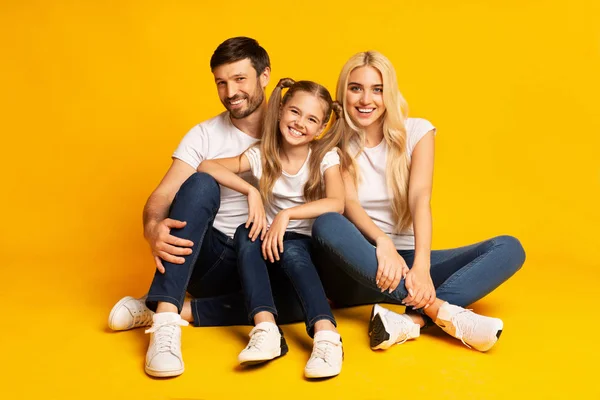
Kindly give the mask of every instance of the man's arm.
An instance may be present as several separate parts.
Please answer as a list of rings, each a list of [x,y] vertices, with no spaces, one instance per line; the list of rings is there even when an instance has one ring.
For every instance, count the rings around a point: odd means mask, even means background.
[[[170,235],[170,230],[174,228],[183,228],[187,222],[174,220],[167,218],[169,209],[174,198],[180,187],[192,174],[196,172],[194,168],[179,159],[174,159],[172,164],[160,183],[147,200],[143,213],[144,236],[149,243],[159,271],[164,274],[164,269],[161,259],[177,264],[182,264],[185,259],[176,256],[188,255],[192,252],[189,247],[193,246],[193,242]]]

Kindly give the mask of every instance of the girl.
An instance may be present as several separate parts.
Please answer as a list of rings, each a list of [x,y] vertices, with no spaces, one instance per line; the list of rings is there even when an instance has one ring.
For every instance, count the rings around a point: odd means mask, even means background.
[[[378,52],[370,51],[354,55],[342,69],[337,86],[337,98],[343,101],[345,121],[349,127],[340,144],[343,156],[347,148],[350,153],[343,161],[349,163],[348,173],[343,175],[346,192],[345,214],[348,219],[336,214],[323,215],[314,222],[313,235],[320,257],[316,257],[323,282],[331,299],[338,305],[352,305],[387,301],[407,305],[407,314],[399,315],[378,305],[373,307],[369,329],[371,349],[386,349],[393,345],[419,336],[420,329],[429,317],[447,333],[479,351],[487,351],[495,344],[503,329],[503,323],[500,319],[481,316],[463,308],[488,294],[520,269],[526,256],[518,240],[509,236],[501,236],[483,242],[452,250],[431,251],[432,226],[430,203],[433,176],[435,127],[424,119],[407,118],[407,105],[397,88],[396,74],[389,60]]]
[[[331,130],[321,139],[316,140],[326,127],[332,110],[339,116],[341,106],[332,100],[328,91],[322,86],[313,82],[282,79],[272,93],[264,123],[262,141],[238,157],[206,161],[199,166],[198,171],[211,174],[218,183],[248,196],[249,214],[247,223],[239,227],[234,236],[239,271],[250,319],[255,325],[250,334],[250,341],[238,358],[241,365],[260,363],[284,355],[288,350],[283,334],[276,324],[277,310],[274,303],[268,275],[268,268],[282,268],[291,280],[303,307],[307,332],[314,340],[313,352],[305,368],[305,377],[314,378],[335,376],[341,372],[343,354],[341,338],[336,329],[336,324],[310,254],[310,236],[313,219],[326,212],[342,213],[344,208],[344,188],[339,166],[340,158],[334,146],[340,139],[342,118],[335,118]],[[259,181],[259,190],[236,175],[250,170]],[[289,88],[282,99],[281,94],[283,88]]]

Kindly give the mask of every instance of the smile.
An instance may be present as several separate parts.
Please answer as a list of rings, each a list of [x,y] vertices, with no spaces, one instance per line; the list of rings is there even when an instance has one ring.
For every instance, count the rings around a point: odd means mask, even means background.
[[[291,135],[295,137],[302,137],[304,134],[300,132],[293,128],[289,127],[288,128],[288,129]]]

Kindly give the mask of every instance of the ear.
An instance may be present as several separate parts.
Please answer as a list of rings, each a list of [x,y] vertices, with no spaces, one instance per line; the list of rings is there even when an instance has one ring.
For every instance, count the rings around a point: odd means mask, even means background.
[[[262,73],[261,72],[259,80],[260,78],[261,87],[264,89],[269,84],[270,80],[270,71],[271,73],[270,67],[266,67]]]

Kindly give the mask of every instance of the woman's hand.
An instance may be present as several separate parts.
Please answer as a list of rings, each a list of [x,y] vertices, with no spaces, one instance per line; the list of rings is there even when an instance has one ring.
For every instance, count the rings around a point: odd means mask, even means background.
[[[426,308],[433,304],[436,298],[436,292],[430,274],[429,268],[418,265],[413,265],[406,277],[405,284],[407,290],[409,294],[406,298],[402,300],[402,304],[413,307],[415,309]]]
[[[245,225],[246,229],[252,224],[249,235],[249,237],[253,242],[260,235],[261,240],[264,239],[267,231],[267,223],[265,211],[261,196],[258,190],[253,187],[248,193],[247,199],[248,203],[248,219]]]
[[[398,253],[392,240],[386,236],[382,236],[376,240],[376,252],[378,263],[378,269],[376,277],[376,283],[383,293],[386,289],[390,293],[397,288],[400,281],[409,271],[405,261]]]
[[[289,215],[286,209],[276,215],[264,238],[262,246],[263,259],[268,260],[272,263],[276,260],[280,261],[279,253],[283,253],[284,249],[283,244],[283,238],[289,223]]]

